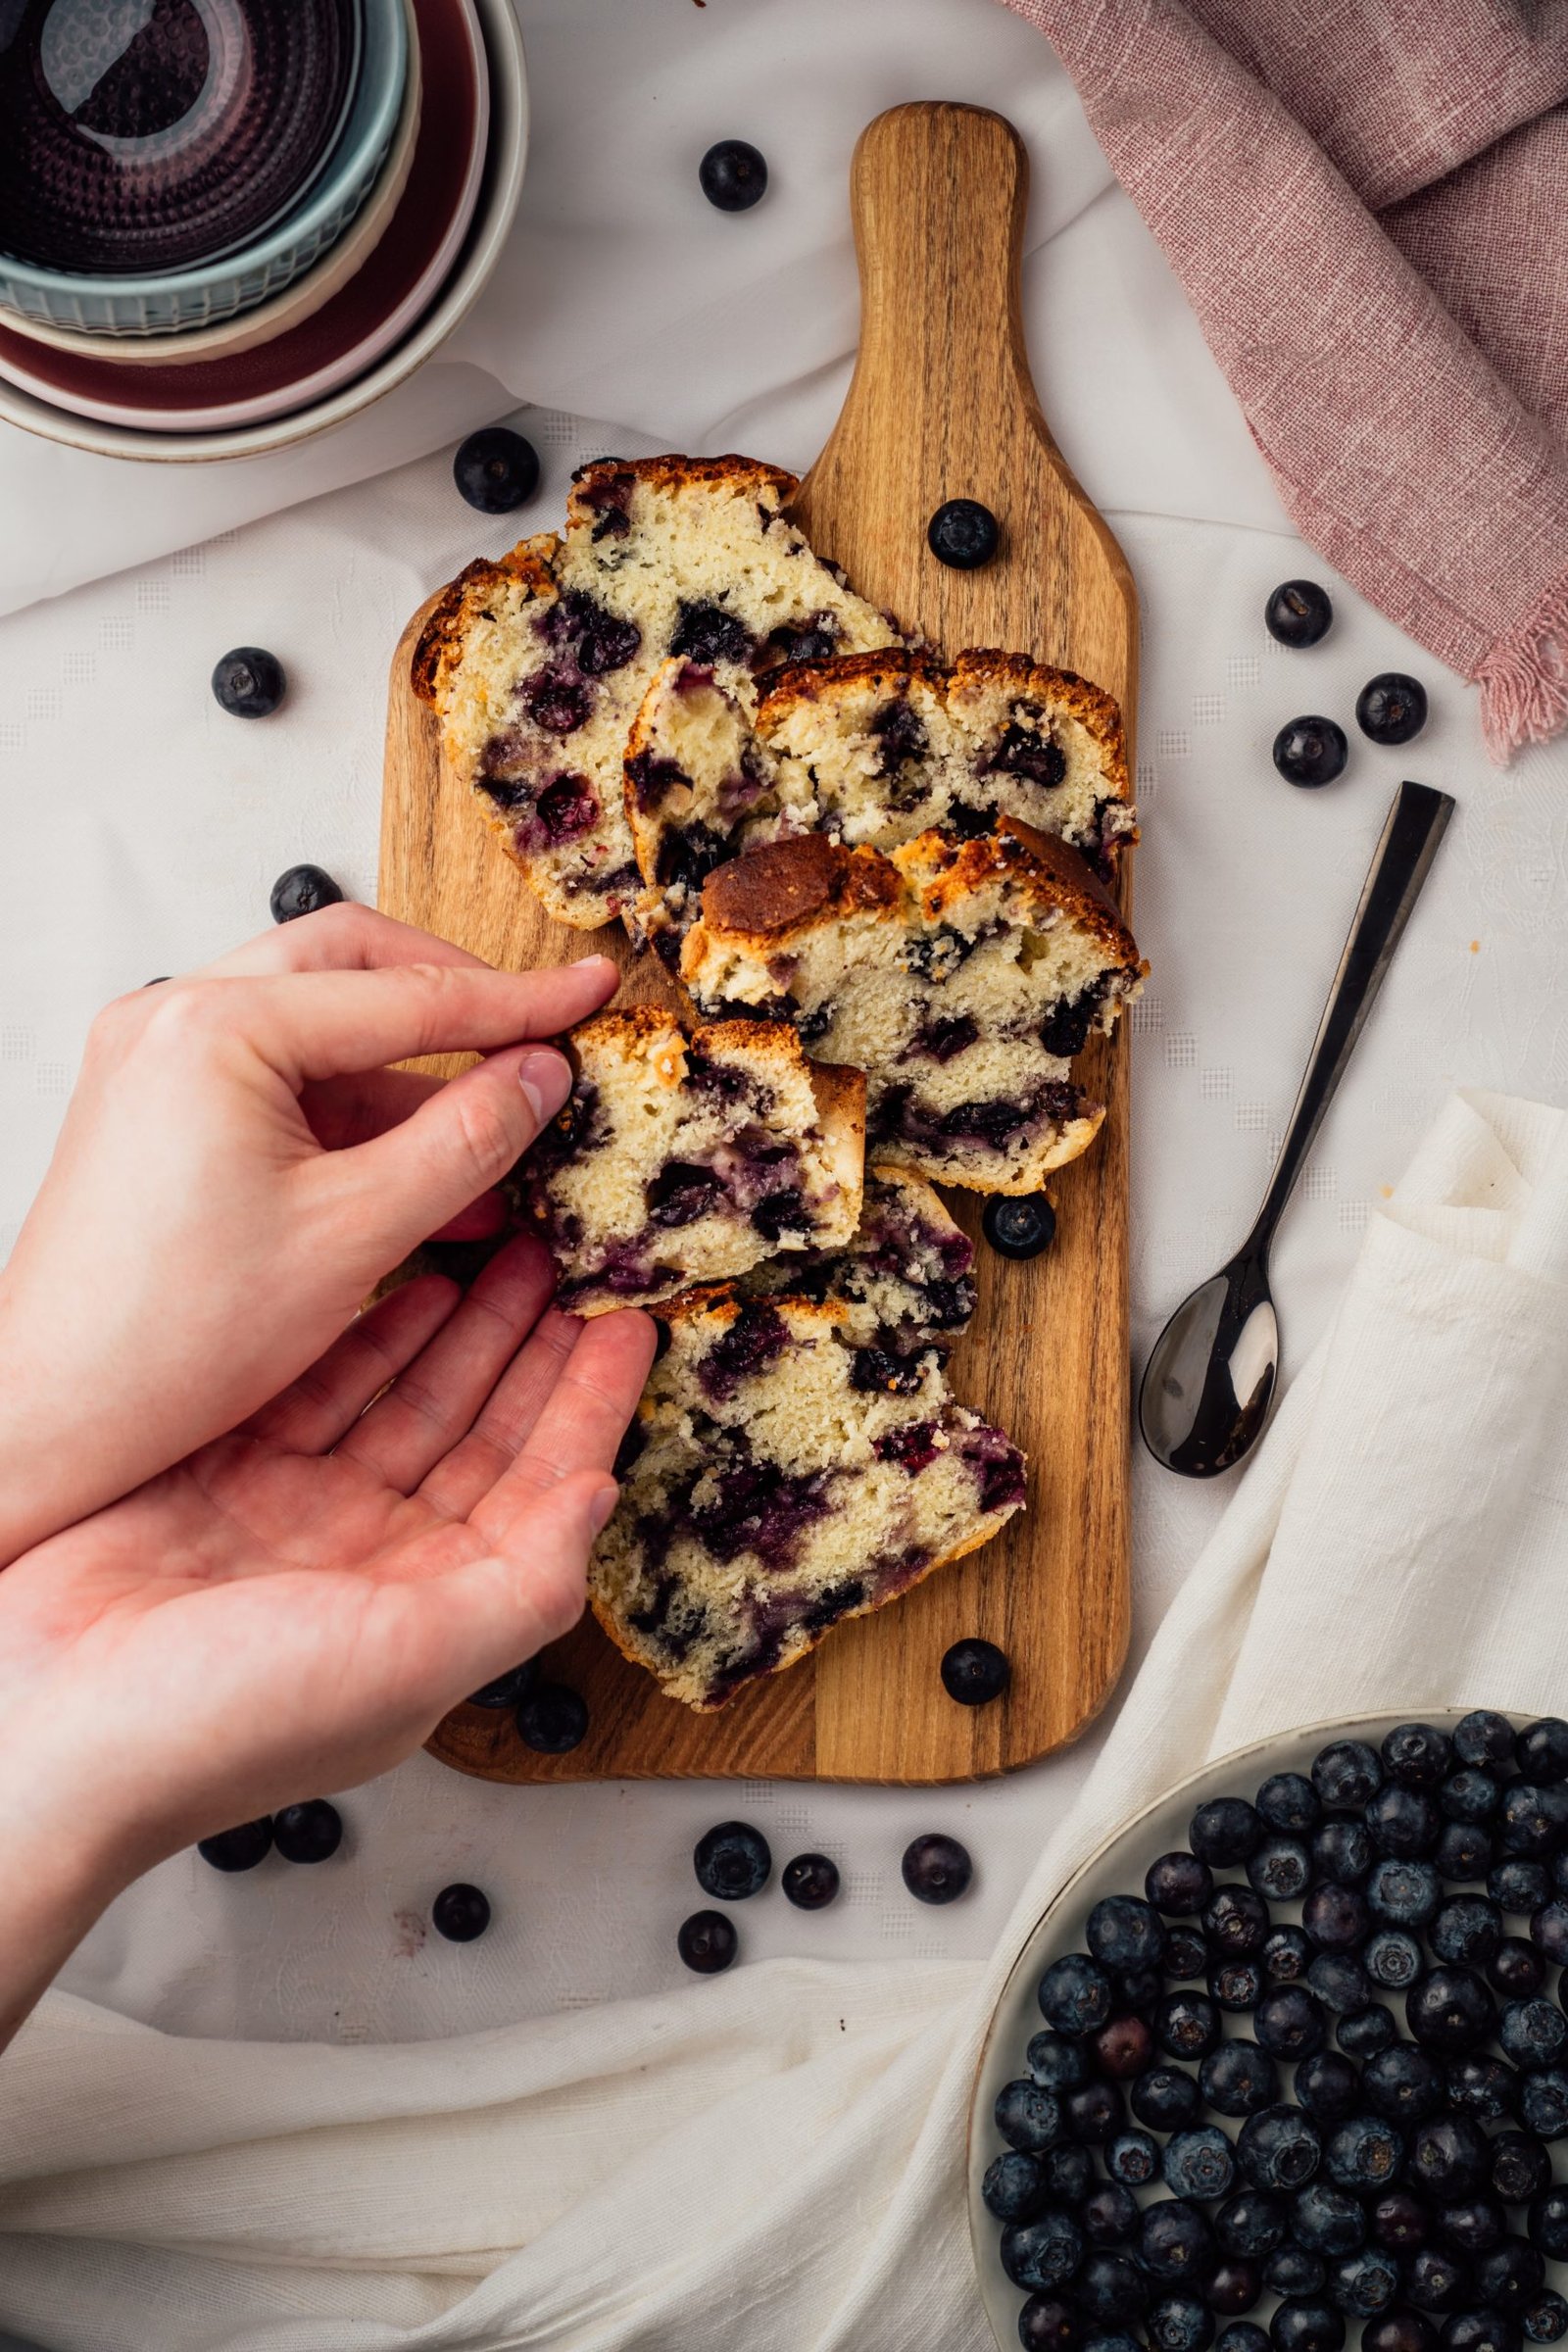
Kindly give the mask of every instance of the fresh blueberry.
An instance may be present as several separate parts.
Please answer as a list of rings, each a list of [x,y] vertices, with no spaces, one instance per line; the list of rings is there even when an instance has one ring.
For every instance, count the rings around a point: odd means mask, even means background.
[[[1367,1878],[1365,1891],[1367,1906],[1373,1917],[1397,1928],[1410,1929],[1425,1926],[1436,1914],[1442,1899],[1442,1884],[1435,1866],[1423,1860],[1386,1857],[1375,1863]]]
[[[1568,1787],[1561,1784],[1536,1785],[1519,1780],[1505,1789],[1495,1828],[1499,1845],[1504,1854],[1541,1859],[1554,1852],[1568,1834]]]
[[[1518,2098],[1519,2115],[1524,2126],[1545,2141],[1568,2135],[1568,2071],[1553,2067],[1524,2075]]]
[[[1425,1965],[1420,1946],[1412,1936],[1398,1929],[1381,1929],[1368,1939],[1363,1951],[1363,1967],[1374,1984],[1385,1989],[1406,1989],[1418,1979]]]
[[[1332,625],[1333,608],[1327,593],[1315,582],[1303,579],[1285,582],[1273,591],[1265,607],[1265,626],[1278,643],[1294,650],[1308,648],[1320,642]]]
[[[1313,2300],[1291,2298],[1281,2303],[1270,2319],[1270,2335],[1277,2352],[1340,2352],[1346,2337],[1346,2323],[1340,2312],[1330,2304]]]
[[[1465,2294],[1468,2284],[1467,2267],[1444,2247],[1427,2246],[1418,2250],[1406,2266],[1405,2298],[1422,2311],[1443,2313],[1452,2310]]]
[[[1230,2256],[1250,2260],[1261,2260],[1285,2239],[1289,2225],[1288,2212],[1283,2200],[1266,2193],[1246,2188],[1225,2202],[1215,2216],[1214,2229],[1219,2246]]]
[[[1360,2352],[1438,2352],[1438,2334],[1430,2321],[1418,2312],[1405,2309],[1387,2313],[1368,2323],[1362,2331]]]
[[[319,866],[304,863],[286,869],[272,885],[269,903],[272,921],[281,924],[314,912],[329,905],[341,903],[345,895],[340,886]]]
[[[1086,1953],[1072,1953],[1059,1958],[1044,1972],[1038,1989],[1039,2006],[1049,2025],[1064,2035],[1076,2038],[1097,2031],[1107,2021],[1112,2005],[1112,1984],[1107,1972]]]
[[[1201,2110],[1201,2101],[1197,2080],[1178,2067],[1162,2065],[1152,2068],[1134,2082],[1130,2094],[1131,2109],[1140,2122],[1156,2131],[1175,2132],[1195,2124]]]
[[[487,1710],[500,1710],[516,1707],[537,1678],[537,1663],[531,1659],[512,1669],[468,1695],[466,1703]]]
[[[1497,1947],[1487,1964],[1486,1974],[1494,1987],[1509,1999],[1527,1999],[1542,1990],[1546,1981],[1546,1963],[1536,1947],[1523,1938],[1506,1937]]]
[[[1327,2038],[1327,2020],[1321,2004],[1303,1984],[1286,1984],[1266,1993],[1257,2005],[1253,2029],[1260,2046],[1274,2057],[1291,2063],[1306,2057],[1323,2047]]]
[[[1478,1767],[1461,1766],[1444,1781],[1437,1792],[1440,1809],[1450,1821],[1479,1824],[1489,1821],[1497,1810],[1501,1799],[1501,1784],[1494,1775]]]
[[[1397,2039],[1397,2028],[1392,2011],[1378,2004],[1373,2005],[1342,2017],[1337,2028],[1337,2041],[1347,2055],[1359,2062],[1364,2062],[1391,2048]]]
[[[1372,2202],[1368,2215],[1369,2234],[1372,2240],[1394,2254],[1403,2257],[1417,2250],[1426,2243],[1431,2225],[1428,2210],[1424,2202],[1402,2187],[1386,2190]]]
[[[197,1852],[214,1868],[225,1873],[243,1872],[257,1866],[272,1848],[273,1827],[271,1817],[264,1816],[198,1841]]]
[[[1347,737],[1335,721],[1320,715],[1305,715],[1293,720],[1279,731],[1273,745],[1273,761],[1280,775],[1298,787],[1317,788],[1333,782],[1345,769],[1348,749]]]
[[[1271,1922],[1267,1904],[1251,1887],[1229,1884],[1219,1886],[1202,1911],[1200,1923],[1209,1949],[1221,1958],[1246,1958],[1261,1950],[1269,1933]]]
[[[1379,2116],[1365,2115],[1349,2118],[1333,2131],[1324,2147],[1324,2167],[1337,2186],[1361,2193],[1375,2192],[1393,2183],[1399,2174],[1405,2158],[1404,2140],[1396,2128]]]
[[[1519,2079],[1512,2068],[1499,2059],[1473,2053],[1449,2063],[1446,2072],[1447,2095],[1451,2109],[1489,2121],[1499,2120],[1516,2112],[1520,2089]]]
[[[1205,1977],[1208,1971],[1208,1948],[1202,1937],[1196,1929],[1179,1925],[1168,1929],[1162,1964],[1163,1977],[1177,1984]]]
[[[491,1904],[480,1888],[465,1883],[456,1883],[441,1890],[432,1902],[431,1919],[436,1932],[446,1939],[456,1942],[472,1941],[484,1933],[491,1920]]]
[[[1475,1710],[1465,1716],[1455,1728],[1453,1735],[1454,1751],[1461,1763],[1498,1772],[1511,1772],[1517,1765],[1516,1736],[1507,1718],[1493,1710]]]
[[[1430,1925],[1429,1940],[1438,1960],[1473,1968],[1484,1967],[1503,1940],[1503,1916],[1497,1904],[1481,1896],[1456,1896],[1444,1903]]]
[[[1452,1766],[1453,1748],[1450,1737],[1433,1725],[1409,1721],[1395,1728],[1381,1741],[1380,1754],[1387,1775],[1395,1784],[1418,1790],[1431,1791],[1438,1788]]]
[[[1079,2086],[1090,2078],[1089,2052],[1082,2041],[1068,2039],[1049,2028],[1036,2034],[1027,2045],[1026,2060],[1034,2080],[1047,2088],[1059,2091]]]
[[[1235,2179],[1235,2158],[1230,2139],[1215,2126],[1202,2126],[1174,2134],[1167,2142],[1162,2153],[1162,2176],[1174,2197],[1206,2202],[1229,2194]]]
[[[1014,2283],[1034,2291],[1048,2291],[1065,2283],[1077,2270],[1083,2254],[1083,2236],[1071,2215],[1051,2209],[1026,2222],[1004,2228],[1000,2245],[1003,2266]]]
[[[1310,1847],[1315,1872],[1318,1876],[1342,1885],[1357,1886],[1367,1879],[1375,1858],[1370,1837],[1362,1821],[1334,1819],[1324,1823],[1312,1837]]]
[[[1502,2207],[1492,2200],[1475,2198],[1440,2207],[1434,2219],[1438,2236],[1449,2251],[1462,2258],[1472,2260],[1502,2245],[1507,2235],[1507,2217]],[[1472,2276],[1472,2294],[1477,2283]]]
[[[286,674],[276,657],[263,648],[247,646],[233,649],[220,658],[211,676],[212,692],[221,708],[230,714],[253,720],[272,714],[280,706],[286,694]]]
[[[1074,2300],[1087,2320],[1114,2328],[1124,2327],[1140,2318],[1151,2300],[1147,2279],[1132,2259],[1117,2251],[1102,2250],[1087,2255],[1075,2281]]]
[[[982,2179],[981,2197],[988,2210],[1000,2221],[1016,2222],[1029,2218],[1041,2201],[1041,2171],[1033,2156],[1009,2148],[992,2161]]]
[[[1387,2252],[1374,2248],[1367,2248],[1342,2258],[1331,2266],[1328,2287],[1330,2298],[1343,2313],[1367,2321],[1390,2309],[1397,2298],[1400,2282],[1399,2267]]]
[[[1146,1874],[1145,1892],[1149,1901],[1165,1916],[1188,1918],[1197,1916],[1213,1891],[1213,1879],[1208,1864],[1187,1850],[1177,1850],[1157,1858]]]
[[[1322,1807],[1311,1783],[1302,1775],[1293,1772],[1282,1772],[1269,1777],[1258,1789],[1254,1802],[1256,1810],[1267,1828],[1278,1835],[1303,1839],[1320,1823]]]
[[[1258,1960],[1249,1957],[1218,1963],[1207,1972],[1206,1982],[1209,1994],[1219,2008],[1229,2013],[1243,2013],[1252,2011],[1266,1987],[1262,1970]]]
[[[1359,2201],[1327,2181],[1315,2180],[1296,2195],[1291,2207],[1291,2234],[1297,2245],[1333,2260],[1360,2249],[1367,2236],[1366,2219]]]
[[[837,1865],[826,1855],[808,1852],[794,1857],[783,1869],[780,1883],[786,1898],[796,1907],[805,1910],[820,1910],[834,1900],[839,1890],[840,1875]]]
[[[1096,2184],[1077,2210],[1077,2217],[1089,2245],[1096,2247],[1128,2246],[1137,2238],[1141,2217],[1137,2200],[1124,2185],[1113,2179]]]
[[[1357,1740],[1341,1740],[1327,1744],[1314,1759],[1311,1769],[1312,1784],[1323,1804],[1332,1809],[1358,1809],[1364,1807],[1383,1783],[1383,1767],[1377,1752],[1365,1742]]]
[[[1159,2175],[1160,2159],[1158,2145],[1146,2131],[1128,2130],[1117,2134],[1106,2147],[1104,2161],[1112,2180],[1128,2190],[1149,2185]]]
[[[1559,1895],[1539,1908],[1531,1917],[1529,1931],[1531,1943],[1553,1965],[1562,1966],[1568,1963],[1568,1901]]]
[[[1367,1804],[1364,1817],[1374,1847],[1380,1853],[1407,1859],[1432,1853],[1435,1848],[1443,1822],[1434,1801],[1421,1792],[1393,1783],[1382,1788]]]
[[[1010,1260],[1024,1260],[1034,1257],[1049,1247],[1055,1236],[1056,1220],[1054,1205],[1044,1193],[1025,1196],[995,1195],[988,1199],[981,1219],[983,1237],[998,1254]]]
[[[1531,2204],[1528,2219],[1529,2239],[1548,2258],[1559,2261],[1568,2259],[1568,2184],[1548,2188],[1537,2195]]]
[[[526,502],[538,487],[541,469],[538,453],[529,441],[510,427],[494,426],[477,430],[463,441],[454,456],[453,472],[456,485],[466,503],[485,514],[508,514]]]
[[[1269,2352],[1269,2337],[1260,2327],[1244,2320],[1231,2323],[1223,2328],[1216,2339],[1215,2352]]]
[[[1552,2288],[1544,2288],[1531,2299],[1518,2315],[1525,2337],[1534,2343],[1550,2344],[1559,2341],[1568,2330],[1568,2302]]]
[[[1011,2147],[1032,2155],[1042,2154],[1063,2136],[1062,2105],[1056,2093],[1044,2088],[1029,2078],[1021,2078],[1004,2084],[995,2101],[994,2118],[998,2131]]]
[[[1362,2090],[1367,2104],[1377,2116],[1404,2127],[1412,2127],[1438,2114],[1444,2105],[1445,2080],[1442,2068],[1428,2053],[1409,2043],[1398,2043],[1379,2051],[1368,2060],[1362,2078]]]
[[[947,566],[968,570],[982,567],[994,558],[1000,544],[1000,526],[994,512],[979,502],[966,497],[946,502],[935,511],[928,525],[927,540],[932,554]]]
[[[1258,1956],[1265,1975],[1270,1983],[1280,1984],[1298,1983],[1304,1979],[1314,1951],[1310,1941],[1298,1926],[1286,1925],[1272,1930]]]
[[[1218,1868],[1243,1863],[1256,1851],[1264,1837],[1263,1825],[1254,1807],[1242,1799],[1221,1797],[1200,1805],[1192,1818],[1188,1839],[1193,1852],[1207,1863]]]
[[[1465,2116],[1439,2115],[1419,2125],[1411,2139],[1408,2161],[1409,2185],[1441,2201],[1454,2201],[1469,2196],[1486,2183],[1489,2164],[1489,2142],[1477,2124]]]
[[[1411,2035],[1425,2046],[1446,2055],[1461,2055],[1490,2036],[1496,2018],[1495,2004],[1482,1980],[1464,1967],[1440,1965],[1406,1995],[1406,2017]]]
[[[540,1753],[559,1754],[569,1752],[581,1743],[587,1733],[589,1721],[587,1705],[577,1691],[561,1684],[541,1683],[531,1690],[516,1709],[515,1721],[520,1738],[528,1747]]]
[[[1544,2263],[1540,2251],[1523,2240],[1505,2237],[1501,2242],[1480,2256],[1474,2268],[1474,2286],[1485,2305],[1517,2317],[1544,2284]]]
[[[771,1852],[765,1838],[750,1825],[737,1821],[727,1821],[707,1832],[695,1846],[693,1858],[697,1881],[707,1894],[728,1901],[746,1899],[760,1892],[771,1877]]]
[[[701,1974],[715,1974],[727,1969],[738,1953],[738,1936],[732,1920],[710,1909],[693,1913],[682,1923],[677,1936],[677,1948],[681,1959],[688,1969]]]
[[[1147,2205],[1143,2212],[1139,2249],[1142,2266],[1152,2277],[1165,2283],[1201,2279],[1213,2259],[1212,2233],[1206,2218],[1192,2205],[1175,2198]]]
[[[1223,2317],[1231,2317],[1251,2310],[1259,2300],[1262,2292],[1261,2269],[1258,2263],[1247,2258],[1228,2256],[1217,2263],[1200,2290],[1210,2310]]]
[[[1551,1897],[1551,1881],[1545,1868],[1539,1862],[1511,1857],[1495,1864],[1488,1874],[1486,1890],[1505,1914],[1531,1916]]]
[[[1151,2307],[1144,2324],[1144,2332],[1152,2352],[1205,2352],[1215,2336],[1215,2319],[1207,2305],[1194,2296],[1177,2294],[1162,2297]]]
[[[1543,2144],[1521,2132],[1512,2129],[1499,2133],[1490,2141],[1490,2182],[1494,2194],[1509,2204],[1527,2204],[1551,2184],[1551,2160]]]
[[[1275,1835],[1268,1838],[1247,1861],[1246,1872],[1250,1884],[1257,1893],[1271,1901],[1288,1902],[1301,1895],[1309,1885],[1312,1869],[1310,1855],[1306,1846],[1297,1838]]]
[[[1114,1987],[1117,2006],[1140,2019],[1146,2020],[1152,2016],[1155,2004],[1161,1995],[1164,1980],[1162,1968],[1147,1967],[1114,1972]]]
[[[1158,2004],[1152,2022],[1156,2043],[1172,2058],[1197,2061],[1213,2049],[1221,2038],[1221,2019],[1215,2004],[1203,1994],[1180,1992],[1169,1995]]]
[[[1494,1861],[1494,1847],[1492,1835],[1478,1825],[1449,1820],[1442,1831],[1433,1856],[1435,1867],[1445,1880],[1461,1884],[1480,1882],[1487,1877]]]
[[[1146,2071],[1153,2055],[1152,2032],[1143,2018],[1132,2013],[1112,2018],[1094,2037],[1095,2058],[1101,2072],[1116,2081],[1130,2081]]]
[[[1484,2307],[1455,2314],[1445,2322],[1441,2338],[1443,2352],[1520,2352],[1521,2332],[1516,2323],[1504,2315]]]
[[[1200,2070],[1200,2084],[1203,2098],[1217,2112],[1228,2117],[1246,2117],[1277,2102],[1279,2095],[1279,2076],[1273,2056],[1254,2042],[1241,2037],[1225,2040],[1202,2060]]]
[[[1043,2194],[1046,2201],[1077,2210],[1091,2192],[1095,2177],[1093,2155],[1088,2148],[1074,2142],[1068,2142],[1054,2148],[1039,2160]]]
[[[957,1900],[968,1888],[974,1872],[971,1857],[960,1841],[943,1834],[928,1834],[912,1840],[903,1854],[901,1868],[906,1889],[923,1903],[942,1905]],[[1060,2025],[1058,2020],[1048,2017],[1048,2022]]]
[[[972,1707],[986,1704],[1000,1696],[1007,1689],[1010,1673],[1008,1657],[997,1644],[980,1638],[966,1638],[949,1646],[942,1659],[939,1673],[948,1695],[959,1704]]]
[[[286,1806],[273,1817],[272,1834],[278,1854],[291,1863],[314,1864],[329,1858],[340,1846],[343,1831],[342,1819],[334,1806],[320,1798]]]
[[[1327,1882],[1312,1887],[1303,1903],[1301,1921],[1304,1932],[1320,1951],[1348,1952],[1356,1948],[1365,1938],[1371,1924],[1367,1902],[1355,1888]]]
[[[1266,2260],[1263,2273],[1265,2285],[1273,2293],[1284,2295],[1306,2295],[1321,2291],[1326,2284],[1327,2267],[1323,2257],[1292,2242],[1278,2247]]]
[[[1517,1744],[1519,1769],[1526,1779],[1538,1785],[1548,1785],[1568,1780],[1568,1721],[1548,1716],[1531,1724],[1519,1735]]]
[[[1018,2334],[1025,2352],[1076,2352],[1080,2341],[1080,2332],[1076,2316],[1066,2303],[1054,2296],[1037,2293],[1029,2296],[1019,2312]]]
[[[728,139],[712,144],[703,157],[699,169],[700,185],[709,202],[721,211],[736,213],[753,208],[764,195],[768,180],[767,165],[761,153],[750,143],[737,139]]]
[[[1319,2132],[1307,2115],[1297,2108],[1278,2104],[1247,2119],[1237,2143],[1237,2161],[1246,2179],[1254,2187],[1277,2190],[1293,2190],[1303,2186],[1318,2169],[1322,2146]]]
[[[1308,1968],[1306,1981],[1309,1989],[1337,2016],[1352,2012],[1368,2005],[1374,1996],[1371,1982],[1357,1960],[1348,1953],[1319,1951]]]
[[[1355,2112],[1360,2098],[1360,2080],[1355,2066],[1338,2052],[1322,2051],[1302,2061],[1298,2067],[1293,2087],[1298,2104],[1320,2126],[1329,2127]]]
[[[1404,673],[1387,672],[1374,676],[1361,690],[1355,706],[1356,720],[1363,733],[1373,742],[1385,746],[1400,746],[1414,739],[1425,725],[1428,713],[1427,692],[1418,680]]]
[[[1556,2063],[1568,2041],[1568,2020],[1555,2002],[1542,1998],[1508,2002],[1503,2008],[1498,2024],[1496,2037],[1506,2056],[1525,2068],[1548,2067]]]
[[[1125,2107],[1122,2093],[1114,2082],[1093,2081],[1065,2094],[1062,2104],[1065,2121],[1072,2137],[1087,2145],[1103,2145],[1116,2135],[1125,2124]]]

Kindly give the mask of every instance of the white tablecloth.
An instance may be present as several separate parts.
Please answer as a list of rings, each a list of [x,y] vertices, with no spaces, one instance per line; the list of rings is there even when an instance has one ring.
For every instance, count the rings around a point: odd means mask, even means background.
[[[1038,174],[1025,277],[1032,362],[1058,439],[1124,542],[1145,597],[1138,927],[1154,975],[1134,1020],[1134,1316],[1138,1359],[1173,1302],[1240,1238],[1263,1183],[1367,859],[1396,782],[1410,774],[1456,793],[1461,809],[1281,1239],[1275,1265],[1289,1365],[1298,1365],[1328,1320],[1366,1220],[1455,1082],[1568,1097],[1559,952],[1567,910],[1568,754],[1548,749],[1498,775],[1480,753],[1472,697],[1338,584],[1288,532],[1264,470],[1157,251],[1119,193],[1046,45],[991,0],[902,0],[892,40],[887,0],[522,0],[537,134],[521,221],[503,278],[417,394],[425,438],[546,398],[519,417],[547,461],[540,498],[517,517],[486,522],[456,499],[445,453],[253,523],[244,518],[325,479],[348,481],[413,447],[384,409],[291,471],[137,474],[0,433],[0,606],[72,578],[93,582],[0,622],[5,921],[0,926],[0,1250],[38,1182],[93,1006],[262,926],[272,875],[301,858],[327,864],[358,897],[373,894],[384,663],[407,612],[467,556],[554,519],[571,464],[606,450],[734,447],[803,465],[824,435],[846,383],[857,309],[843,189],[855,131],[886,104],[923,95],[999,105],[1026,131]],[[672,1934],[697,1897],[688,1852],[702,1827],[736,1812],[764,1827],[780,1859],[809,1844],[840,1857],[846,1894],[814,1919],[770,1892],[739,1914],[747,1957],[975,1959],[988,1951],[1095,1742],[999,1786],[926,1793],[757,1785],[612,1786],[523,1793],[465,1782],[423,1758],[343,1801],[351,1837],[332,1864],[225,1880],[181,1856],[120,1901],[68,1972],[73,1988],[138,2018],[189,2034],[359,2040],[441,2034],[667,1987],[681,1980]],[[1355,743],[1345,780],[1325,793],[1291,792],[1268,764],[1275,728],[1301,710],[1349,716],[1364,678],[1387,666],[1414,668],[1434,696],[1428,733],[1402,754]],[[1134,1495],[1139,1651],[1218,1516],[1226,1492],[1175,1482],[1139,1455]],[[278,718],[250,728],[224,718],[206,692],[213,658],[235,641],[270,644],[289,666],[293,692]],[[947,1912],[912,1905],[897,1878],[902,1844],[928,1827],[956,1831],[977,1855],[976,1891]],[[755,215],[721,218],[695,191],[695,159],[715,136],[750,135],[769,155],[773,185]],[[1283,654],[1260,627],[1266,590],[1301,570],[1328,581],[1340,618],[1317,653]],[[433,1891],[458,1877],[485,1885],[498,1912],[491,1934],[466,1949],[421,1935]]]

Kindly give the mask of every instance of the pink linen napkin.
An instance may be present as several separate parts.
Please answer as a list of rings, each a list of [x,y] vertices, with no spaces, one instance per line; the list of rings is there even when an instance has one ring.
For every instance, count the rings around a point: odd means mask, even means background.
[[[1173,264],[1301,534],[1392,619],[1480,689],[1483,732],[1494,760],[1568,723],[1568,0],[1006,0],[1050,38],[1074,80],[1107,158]]]

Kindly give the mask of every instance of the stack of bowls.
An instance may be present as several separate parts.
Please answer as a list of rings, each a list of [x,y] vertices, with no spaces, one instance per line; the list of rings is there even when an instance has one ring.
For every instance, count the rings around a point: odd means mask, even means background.
[[[401,381],[452,331],[490,274],[517,207],[526,147],[526,81],[513,0],[7,0],[0,7],[0,417],[63,442],[112,455],[179,462],[261,454],[341,423]]]

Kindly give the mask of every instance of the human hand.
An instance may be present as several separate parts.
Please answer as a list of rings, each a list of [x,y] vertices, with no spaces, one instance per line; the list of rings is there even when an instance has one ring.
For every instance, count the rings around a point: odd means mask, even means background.
[[[366,908],[342,905],[286,925],[198,972],[115,1002],[95,1021],[51,1167],[0,1281],[0,1564],[232,1428],[324,1352],[381,1275],[497,1181],[567,1097],[570,1071],[559,1051],[515,1042],[557,1034],[600,1007],[614,991],[616,968],[603,956],[564,969],[514,976]],[[382,1066],[420,1054],[478,1050],[488,1057],[450,1083]]]
[[[616,1498],[611,1465],[653,1360],[655,1330],[648,1316],[623,1311],[581,1324],[548,1306],[553,1275],[544,1249],[530,1238],[508,1245],[463,1297],[443,1277],[424,1277],[395,1289],[246,1425],[14,1561],[0,1576],[0,1784],[16,1797],[0,1819],[0,1879],[8,1888],[8,1931],[0,1956],[0,2044],[102,1906],[130,1879],[180,1845],[296,1799],[368,1779],[414,1750],[452,1704],[567,1629],[581,1611],[587,1551]]]

